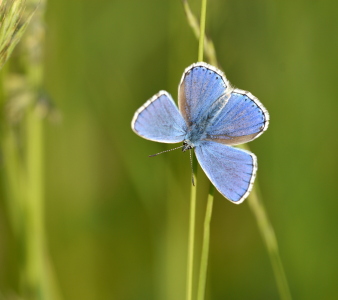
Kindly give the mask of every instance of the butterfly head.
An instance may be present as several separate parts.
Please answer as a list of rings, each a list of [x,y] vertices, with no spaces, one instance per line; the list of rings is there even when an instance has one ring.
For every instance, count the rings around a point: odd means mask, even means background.
[[[184,152],[188,150],[193,149],[194,147],[190,141],[185,140],[184,142],[183,140],[183,144],[182,151]]]

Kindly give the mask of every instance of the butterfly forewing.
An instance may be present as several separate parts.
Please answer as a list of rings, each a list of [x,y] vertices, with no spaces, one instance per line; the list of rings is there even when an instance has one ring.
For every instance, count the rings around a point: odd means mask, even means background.
[[[237,204],[241,203],[248,195],[251,190],[257,169],[257,160],[255,155],[249,152],[236,148],[210,141],[205,141],[199,146],[195,148],[195,153],[200,164],[207,176],[221,194],[231,201]]]
[[[179,87],[179,107],[180,111],[187,123],[188,127],[197,122],[202,116],[212,105],[215,101],[225,93],[228,86],[229,85],[223,73],[210,65],[201,62],[192,65],[186,69],[182,77]]]
[[[236,145],[248,142],[254,139],[264,132],[267,129],[269,121],[269,115],[267,111],[257,98],[248,92],[237,89],[235,89],[232,93],[226,104],[212,120],[206,130],[206,140],[210,140],[229,145]]]
[[[186,128],[186,124],[172,98],[167,92],[161,91],[149,100],[140,108],[136,112],[132,121],[132,128],[137,134],[146,139],[159,142],[168,143],[177,143],[183,141],[187,130]]]

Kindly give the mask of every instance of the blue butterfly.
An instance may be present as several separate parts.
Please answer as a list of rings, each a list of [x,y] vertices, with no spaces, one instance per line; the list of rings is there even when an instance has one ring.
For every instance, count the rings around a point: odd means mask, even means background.
[[[234,203],[239,204],[248,196],[252,188],[257,169],[257,159],[254,154],[231,146],[248,142],[258,137],[267,129],[269,122],[269,114],[260,101],[249,92],[232,87],[222,71],[204,62],[199,62],[189,66],[184,72],[178,90],[178,109],[170,95],[165,91],[161,91],[150,99],[140,108],[136,112],[133,118],[131,126],[135,133],[148,140],[165,143],[174,143],[183,142],[182,151],[193,149],[200,164],[207,176],[221,194]]]

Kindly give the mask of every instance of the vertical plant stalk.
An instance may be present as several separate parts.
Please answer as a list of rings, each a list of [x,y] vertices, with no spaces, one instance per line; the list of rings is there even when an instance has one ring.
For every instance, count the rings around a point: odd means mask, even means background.
[[[193,280],[193,275],[194,253],[194,247],[195,225],[196,202],[197,177],[197,162],[195,156],[193,158],[193,173],[192,175],[194,179],[194,186],[193,183],[191,187],[190,204],[190,211],[189,226],[188,249],[187,272],[186,300],[192,300]]]
[[[187,281],[186,300],[192,300],[193,283],[193,279],[194,249],[194,243],[195,225],[196,203],[197,176],[197,172],[198,166],[196,157],[193,154],[193,177],[195,184],[191,186],[190,209],[189,234],[188,254],[187,277]],[[207,0],[202,0],[201,9],[200,35],[198,53],[198,61],[203,61],[204,40],[205,26],[206,12],[206,8]]]
[[[208,196],[206,214],[204,224],[204,228],[201,257],[199,278],[197,300],[203,300],[205,295],[205,290],[207,275],[207,270],[209,250],[210,232],[210,226],[212,211],[214,195],[214,189],[213,185],[209,182],[210,187]],[[199,50],[198,61],[203,61],[203,51],[206,45],[205,40],[205,30],[206,16],[207,0],[202,0],[201,14],[200,19],[200,25],[199,46]]]
[[[188,22],[193,31],[195,36],[198,41],[200,37],[200,27],[197,19],[191,10],[189,4],[187,0],[182,0],[182,2],[187,19]],[[212,65],[217,66],[218,64],[216,57],[215,49],[212,40],[211,41],[205,33],[204,34],[204,51],[209,61]]]
[[[26,179],[27,186],[26,195],[26,199],[24,207],[25,223],[24,235],[25,245],[25,253],[23,281],[23,289],[25,294],[28,299],[43,299],[48,296],[47,289],[45,285],[44,262],[45,253],[44,248],[44,199],[43,166],[43,121],[41,117],[37,115],[36,108],[43,79],[43,54],[44,32],[43,20],[44,14],[44,1],[37,1],[31,0],[29,4],[38,8],[31,22],[26,35],[23,40],[23,45],[26,51],[25,64],[25,70],[28,84],[32,92],[32,100],[27,110],[25,119],[26,123]]]
[[[254,214],[263,239],[267,249],[273,269],[276,281],[280,296],[281,300],[291,300],[292,298],[283,266],[279,252],[278,245],[275,233],[266,213],[266,211],[263,204],[260,200],[257,181],[256,184],[250,194],[248,203],[251,209]]]
[[[279,252],[278,244],[276,236],[272,225],[269,219],[265,208],[263,203],[261,199],[260,191],[258,182],[256,177],[255,184],[248,198],[248,202],[249,206],[253,213],[255,217],[262,237],[266,246],[272,266],[275,277],[276,282],[280,297],[283,300],[291,300],[292,298],[287,279]],[[247,144],[243,144],[241,148],[251,151]]]
[[[201,8],[200,25],[199,45],[198,56],[198,61],[203,61],[204,49],[205,28],[206,18],[206,14],[207,0],[202,0]]]
[[[209,182],[210,187],[207,202],[206,216],[205,217],[204,228],[201,257],[199,278],[197,300],[203,300],[205,295],[205,290],[207,275],[207,270],[209,250],[210,232],[210,226],[212,211],[214,195],[214,186]],[[199,47],[199,61],[203,61],[203,50],[207,44],[205,41],[205,30],[206,16],[207,0],[202,0],[202,4],[200,20],[200,24]]]
[[[22,39],[21,47],[21,53],[25,53],[26,57],[5,72],[2,69],[1,88],[2,114],[5,120],[1,127],[1,145],[4,157],[6,174],[4,180],[7,191],[6,195],[11,223],[19,245],[20,253],[19,259],[20,265],[20,283],[23,299],[53,299],[45,291],[46,274],[41,271],[46,267],[44,245],[43,204],[43,181],[42,166],[43,158],[42,121],[33,111],[42,83],[42,71],[43,61],[41,53],[44,36],[44,32],[42,24],[44,0],[10,0],[8,1],[0,1],[0,70],[7,61],[17,43]],[[35,12],[36,13],[27,35],[23,39],[23,35]],[[19,131],[25,133],[25,140],[21,141],[23,135],[18,135]]]
[[[24,209],[26,218],[25,229],[26,253],[25,275],[25,293],[32,293],[36,296],[40,294],[45,295],[44,277],[43,274],[44,264],[43,260],[44,256],[44,217],[43,210],[44,210],[43,187],[43,120],[38,117],[31,106],[27,113],[26,119],[27,141],[27,151],[26,155],[27,169],[27,189],[26,200]]]
[[[48,255],[45,237],[44,206],[44,124],[43,116],[46,112],[45,104],[42,100],[41,93],[43,82],[45,29],[44,18],[46,0],[26,0],[27,6],[31,6],[35,9],[35,13],[27,30],[27,33],[23,39],[22,46],[25,53],[24,60],[24,67],[27,86],[31,94],[31,100],[26,110],[25,119],[26,165],[26,195],[23,210],[24,222],[23,238],[25,251],[24,255],[23,276],[22,281],[25,298],[30,299],[56,299],[60,298],[56,286],[54,277]]]
[[[283,300],[291,300],[292,298],[287,279],[279,252],[277,239],[272,226],[270,222],[265,208],[261,199],[262,198],[258,191],[259,191],[259,187],[257,177],[254,187],[249,196],[247,201],[256,219],[260,233],[266,246],[272,266],[280,297]],[[182,0],[188,23],[191,27],[197,39],[200,38],[200,33],[205,33],[198,30],[197,19],[192,12],[187,0]],[[209,61],[216,66],[219,67],[217,63],[217,58],[213,43],[211,39],[206,39],[204,46],[206,55]],[[240,147],[250,151],[249,146],[245,144]]]
[[[201,259],[200,265],[200,269],[198,289],[197,300],[203,300],[205,296],[205,291],[207,275],[207,271],[209,251],[210,231],[210,225],[212,213],[213,204],[214,196],[214,187],[210,182],[210,188],[208,197],[207,201],[206,216],[205,214],[204,228],[203,239]]]

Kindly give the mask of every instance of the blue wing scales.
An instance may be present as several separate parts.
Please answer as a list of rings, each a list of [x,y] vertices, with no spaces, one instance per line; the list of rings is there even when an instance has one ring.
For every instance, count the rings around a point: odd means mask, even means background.
[[[187,123],[188,127],[199,122],[203,115],[212,105],[219,98],[224,94],[229,84],[223,73],[212,66],[202,62],[200,62],[192,65],[186,69],[183,75],[179,86],[178,97],[179,108],[182,115]]]
[[[257,160],[255,155],[249,152],[222,144],[210,141],[205,141],[195,148],[195,152],[198,160],[202,168],[212,183],[222,195],[234,203],[239,204],[250,194],[257,170]]]
[[[250,93],[239,89],[234,89],[231,94],[226,104],[214,118],[210,121],[210,125],[206,129],[206,140],[210,140],[229,145],[236,145],[248,142],[256,138],[260,135],[267,129],[269,121],[269,115],[267,111],[257,98]]]
[[[136,112],[132,121],[132,128],[137,134],[146,139],[158,142],[169,143],[177,143],[183,141],[187,130],[186,124],[171,96],[166,91],[161,91],[149,100],[140,108]]]

